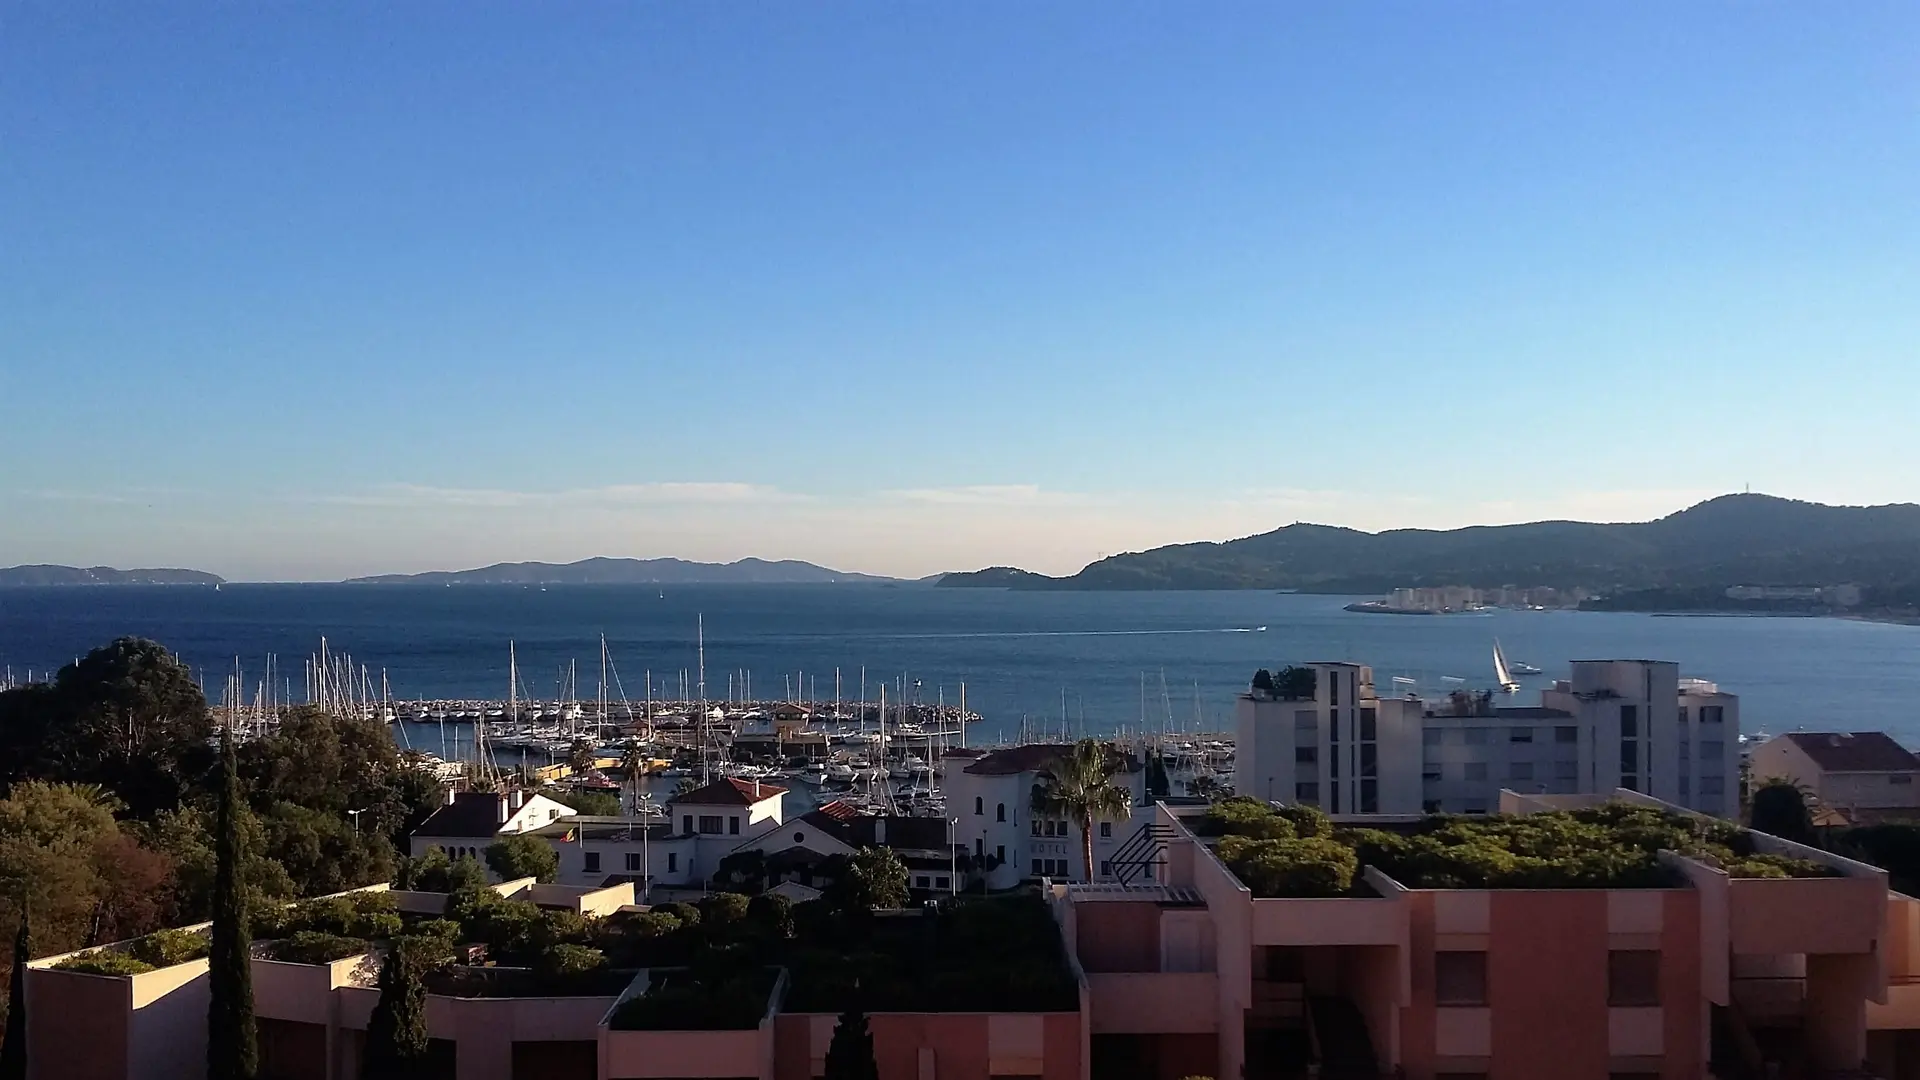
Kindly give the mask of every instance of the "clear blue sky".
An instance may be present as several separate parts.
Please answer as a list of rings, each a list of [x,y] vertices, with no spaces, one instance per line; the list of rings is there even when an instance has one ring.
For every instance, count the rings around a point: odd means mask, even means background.
[[[1074,4],[8,4],[0,23],[0,560],[190,565],[242,578],[300,578],[590,554],[801,557],[855,569],[920,574],[1002,561],[1064,571],[1112,550],[1262,531],[1300,518],[1371,528],[1560,516],[1643,518],[1740,486],[1830,502],[1920,500],[1920,4]]]

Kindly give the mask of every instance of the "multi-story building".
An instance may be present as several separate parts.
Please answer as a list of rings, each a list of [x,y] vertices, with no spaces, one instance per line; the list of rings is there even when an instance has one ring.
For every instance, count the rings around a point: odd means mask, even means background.
[[[1920,902],[1889,891],[1885,874],[1873,867],[1760,834],[1745,834],[1755,850],[1807,861],[1800,877],[1734,877],[1715,863],[1666,850],[1658,856],[1659,876],[1602,887],[1455,888],[1443,882],[1404,882],[1364,864],[1349,894],[1288,899],[1254,891],[1219,857],[1201,825],[1206,809],[1158,805],[1166,871],[1160,887],[1054,886],[1063,925],[1088,981],[1090,1066],[1101,1080],[1170,1080],[1187,1074],[1225,1077],[1396,1076],[1411,1080],[1704,1080],[1709,1077],[1832,1076],[1899,1078],[1920,1072]],[[1597,804],[1601,797],[1504,794],[1500,809],[1517,815]],[[1418,819],[1384,817],[1347,822],[1386,829],[1418,829]],[[1612,798],[1686,815],[1647,796],[1620,790]]]
[[[985,871],[989,888],[1006,888],[1037,877],[1087,880],[1079,823],[1034,813],[1031,793],[1043,780],[1049,765],[1073,749],[1064,744],[1030,744],[997,750],[951,749],[941,758],[941,787],[949,816],[955,820],[955,841],[990,868]],[[1127,822],[1101,821],[1095,823],[1094,853],[1096,881],[1112,877],[1111,858],[1133,832]],[[1138,760],[1116,753],[1114,782],[1127,788],[1134,806],[1145,808],[1145,770]]]
[[[1457,691],[1441,700],[1377,694],[1371,668],[1353,663],[1311,663],[1314,686],[1251,690],[1237,699],[1236,789],[1259,798],[1318,806],[1332,813],[1485,813],[1497,808],[1501,789],[1546,794],[1604,793],[1619,788],[1641,791],[1688,808],[1723,816],[1735,812],[1739,722],[1737,697],[1701,680],[1682,680],[1672,662],[1632,660],[1574,661],[1571,676],[1542,692],[1539,706],[1504,706],[1496,693]]]
[[[1826,808],[1858,822],[1920,815],[1920,758],[1882,732],[1795,732],[1776,736],[1750,751],[1749,760],[1754,783],[1779,778],[1800,786]]]

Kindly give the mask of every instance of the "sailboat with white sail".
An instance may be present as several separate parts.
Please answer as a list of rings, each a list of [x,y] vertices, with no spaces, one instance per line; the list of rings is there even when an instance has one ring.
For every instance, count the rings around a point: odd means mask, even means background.
[[[1508,693],[1515,693],[1520,689],[1520,685],[1514,676],[1497,638],[1493,646],[1493,662],[1496,681],[1502,691]]]

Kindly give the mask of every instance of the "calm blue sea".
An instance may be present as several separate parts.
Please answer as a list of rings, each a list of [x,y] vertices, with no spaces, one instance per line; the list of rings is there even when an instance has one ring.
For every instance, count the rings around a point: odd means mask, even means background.
[[[504,697],[509,638],[516,643],[524,684],[536,695],[552,696],[567,662],[578,660],[580,696],[591,699],[603,632],[629,698],[640,698],[650,671],[658,695],[677,695],[681,673],[696,668],[695,617],[705,617],[708,696],[720,700],[749,671],[756,697],[778,697],[803,672],[816,699],[831,699],[836,666],[846,698],[857,698],[863,666],[871,698],[882,680],[953,702],[964,680],[970,706],[988,717],[976,732],[1015,735],[1023,723],[1060,725],[1063,693],[1070,726],[1096,732],[1140,724],[1144,676],[1148,726],[1230,725],[1231,697],[1259,666],[1345,658],[1372,664],[1380,683],[1401,674],[1438,689],[1447,675],[1486,685],[1496,636],[1511,657],[1547,670],[1531,687],[1563,673],[1573,658],[1626,657],[1678,660],[1684,675],[1712,679],[1742,696],[1745,727],[1883,729],[1920,744],[1920,628],[1826,619],[1672,618],[1630,614],[1498,612],[1472,616],[1410,617],[1347,613],[1347,598],[1250,592],[1150,593],[1038,593],[872,586],[470,587],[231,585],[222,588],[85,588],[0,590],[0,661],[16,676],[52,668],[120,634],[157,638],[204,672],[215,693],[237,656],[253,680],[272,651],[300,694],[300,661],[327,638],[329,647],[388,674],[395,697]]]

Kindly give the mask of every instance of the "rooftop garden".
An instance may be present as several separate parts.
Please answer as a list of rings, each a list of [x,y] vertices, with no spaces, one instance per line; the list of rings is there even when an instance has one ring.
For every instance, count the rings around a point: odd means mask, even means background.
[[[1339,827],[1314,808],[1292,806],[1276,809],[1248,796],[1216,802],[1193,831],[1217,839],[1214,852],[1259,897],[1334,897],[1368,895],[1358,880],[1360,866],[1373,866],[1411,889],[1659,888],[1679,884],[1673,872],[1658,861],[1659,851],[1670,850],[1708,862],[1739,878],[1831,877],[1837,872],[1822,863],[1757,852],[1750,832],[1735,825],[1622,804],[1515,816],[1429,817],[1402,829]]]
[[[54,965],[55,969],[103,975],[135,975],[204,958],[209,953],[209,940],[203,932],[177,929],[161,929],[119,947],[94,949],[68,957]]]
[[[840,1012],[852,1007],[893,1011],[1070,1011],[1078,1008],[1078,993],[1057,927],[1041,898],[1032,894],[967,899],[937,908],[882,911],[847,906],[827,898],[791,905],[782,897],[715,894],[696,906],[672,904],[602,920],[600,943],[611,961],[623,966],[683,969],[622,1006],[615,1018],[616,1028],[725,1028],[754,1026],[766,1005],[762,984],[778,967],[787,969],[790,983],[783,1007],[787,1012]]]

